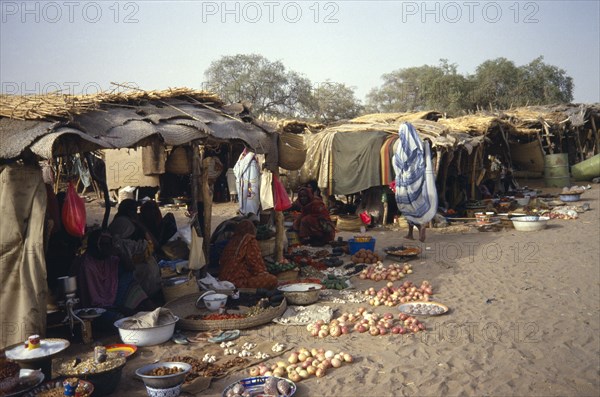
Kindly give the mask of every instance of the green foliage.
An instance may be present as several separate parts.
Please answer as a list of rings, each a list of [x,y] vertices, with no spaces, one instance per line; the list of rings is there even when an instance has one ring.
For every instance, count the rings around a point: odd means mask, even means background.
[[[328,123],[345,119],[350,119],[358,116],[361,112],[363,108],[359,101],[356,97],[353,89],[342,83],[338,83],[327,80],[323,83],[318,84],[312,93],[312,101],[309,107],[309,113],[311,117],[317,121],[324,123]]]
[[[245,101],[253,105],[252,111],[255,116],[272,117],[301,117],[326,122],[358,116],[361,106],[354,94],[354,90],[343,84],[327,81],[314,87],[310,80],[293,71],[287,70],[280,61],[271,61],[260,55],[254,54],[240,54],[232,56],[224,56],[211,64],[205,73],[207,83],[205,88],[220,95],[226,102],[233,103]]]
[[[438,66],[426,65],[401,69],[382,75],[383,82],[382,86],[371,90],[367,97],[367,111],[372,112],[402,112],[434,109],[456,115],[462,111],[475,110],[479,107],[505,109],[513,106],[534,105],[571,102],[573,98],[573,81],[564,70],[554,66],[545,64],[541,56],[526,65],[518,67],[512,62],[504,58],[488,60],[478,66],[474,75],[464,76],[458,73],[456,64],[450,64],[443,58]]]

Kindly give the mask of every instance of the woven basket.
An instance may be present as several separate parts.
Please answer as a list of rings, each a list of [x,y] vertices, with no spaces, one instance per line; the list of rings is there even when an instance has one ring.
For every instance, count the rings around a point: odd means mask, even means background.
[[[258,242],[261,252],[262,257],[274,255],[276,250],[276,239],[274,238],[269,238],[271,239],[263,240],[258,240]]]
[[[181,297],[173,301],[167,303],[164,307],[170,309],[174,315],[179,316],[178,326],[185,330],[200,331],[221,330],[244,329],[250,328],[266,324],[275,318],[281,316],[285,311],[287,307],[285,298],[278,307],[270,308],[255,316],[241,319],[215,320],[194,320],[186,319],[187,316],[199,314],[199,310],[195,306],[196,301],[201,294],[196,293]]]
[[[305,161],[307,152],[304,142],[304,138],[300,135],[284,133],[279,136],[278,150],[279,152],[279,166],[284,169],[293,171],[298,170],[302,167]]]
[[[361,232],[360,231],[363,224],[358,216],[349,216],[339,215],[337,221],[336,228],[341,231]]]
[[[298,279],[299,271],[300,270],[289,270],[277,274],[276,276],[279,282],[280,281],[293,281]]]
[[[199,287],[196,278],[190,274],[188,280],[182,283],[174,285],[165,285],[164,282],[162,288],[165,300],[165,302],[169,302],[178,298],[191,294],[198,293],[199,291]]]
[[[191,158],[192,156],[189,148],[180,146],[172,150],[172,151],[167,159],[165,166],[165,171],[169,173],[180,175],[187,175],[192,172],[191,167]]]

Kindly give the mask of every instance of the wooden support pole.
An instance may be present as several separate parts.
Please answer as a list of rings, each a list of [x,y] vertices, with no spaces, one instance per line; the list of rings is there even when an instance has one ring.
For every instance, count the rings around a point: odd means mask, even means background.
[[[204,158],[204,149],[203,146],[201,150],[202,154],[201,157],[203,158],[202,163],[202,173],[201,177],[202,183],[202,192],[204,215],[204,223],[203,227],[204,235],[204,241],[203,241],[205,257],[210,259],[210,239],[212,227],[211,225],[213,197],[213,190],[209,184],[208,175],[209,162],[208,158]]]
[[[575,131],[575,139],[577,147],[577,149],[579,153],[579,161],[583,161],[585,158],[583,148],[581,144],[580,135],[580,130],[578,127]]]
[[[276,248],[275,255],[275,260],[280,263],[284,258],[283,248],[284,235],[285,231],[284,226],[284,217],[282,211],[274,211],[274,222],[276,230],[275,241]],[[279,178],[279,170],[277,167],[273,172],[273,185],[272,190],[275,191],[275,187],[274,184],[275,178]]]
[[[595,122],[595,118],[592,114],[590,117],[592,128],[593,133],[595,138],[595,149],[594,154],[596,154],[600,153],[600,141],[598,131]]]

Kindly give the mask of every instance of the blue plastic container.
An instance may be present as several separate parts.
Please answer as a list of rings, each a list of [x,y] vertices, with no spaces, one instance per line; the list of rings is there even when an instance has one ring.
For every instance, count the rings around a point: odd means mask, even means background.
[[[348,239],[348,244],[350,255],[354,255],[356,253],[361,249],[371,250],[373,253],[375,249],[376,239],[374,238],[370,238],[372,239],[368,242],[357,242],[353,239]]]

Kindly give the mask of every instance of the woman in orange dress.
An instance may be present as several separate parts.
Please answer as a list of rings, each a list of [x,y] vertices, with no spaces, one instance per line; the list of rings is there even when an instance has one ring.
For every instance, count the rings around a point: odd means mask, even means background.
[[[249,220],[243,220],[236,227],[233,235],[227,244],[221,256],[219,278],[232,283],[238,288],[257,288],[274,289],[277,285],[277,278],[267,271],[256,236],[256,229],[253,223]]]

